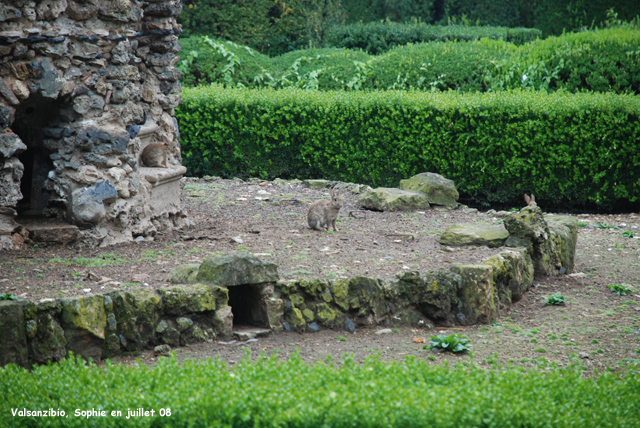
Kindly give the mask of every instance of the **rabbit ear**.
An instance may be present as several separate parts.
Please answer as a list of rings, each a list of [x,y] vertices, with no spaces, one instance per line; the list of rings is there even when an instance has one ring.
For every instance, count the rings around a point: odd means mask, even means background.
[[[333,199],[334,196],[334,190],[332,189],[330,189],[330,194]]]
[[[531,200],[527,194],[524,194],[524,198],[526,203],[528,204],[530,201]]]
[[[532,201],[530,202],[535,202],[535,198],[534,194],[532,194],[530,200]]]

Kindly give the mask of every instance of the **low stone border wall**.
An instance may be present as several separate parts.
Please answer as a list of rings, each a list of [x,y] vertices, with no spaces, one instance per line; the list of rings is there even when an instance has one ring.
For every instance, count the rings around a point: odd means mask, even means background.
[[[525,208],[504,218],[510,235],[505,248],[496,255],[478,264],[453,266],[449,269],[425,272],[404,272],[392,281],[363,277],[333,280],[312,279],[279,281],[276,265],[245,253],[207,259],[200,265],[184,265],[174,268],[167,279],[175,285],[156,290],[145,288],[116,291],[101,295],[46,300],[36,304],[29,301],[0,301],[0,364],[14,363],[25,367],[60,360],[70,352],[96,360],[139,351],[161,344],[180,346],[194,342],[210,341],[231,335],[234,320],[275,330],[316,331],[322,328],[353,330],[359,325],[388,324],[408,324],[426,327],[437,325],[468,325],[496,320],[500,308],[518,300],[531,285],[535,275],[556,275],[572,272],[577,236],[577,219],[555,216],[544,219],[539,208]]]

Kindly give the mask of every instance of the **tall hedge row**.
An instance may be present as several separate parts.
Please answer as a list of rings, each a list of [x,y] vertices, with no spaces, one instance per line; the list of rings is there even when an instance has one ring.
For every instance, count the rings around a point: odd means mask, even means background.
[[[421,172],[435,172],[454,180],[460,192],[480,203],[519,203],[523,193],[532,192],[547,206],[566,207],[593,204],[609,209],[622,202],[637,203],[640,199],[640,99],[631,95],[547,93],[522,90],[481,94],[431,93],[408,91],[365,92],[227,89],[213,85],[205,88],[186,89],[177,115],[182,137],[183,161],[191,175],[258,176],[265,178],[321,177],[369,184],[375,186],[394,186],[402,179]]]
[[[488,38],[507,41],[519,45],[540,38],[542,34],[538,29],[479,26],[445,25],[429,25],[422,23],[402,24],[394,22],[372,22],[347,25],[337,25],[328,29],[324,41],[325,46],[353,49],[361,49],[371,54],[377,55],[397,46],[401,46],[411,43],[417,43],[456,40],[460,41],[477,40],[481,38]]]
[[[378,56],[372,56],[360,50],[333,49],[308,49],[270,58],[252,50],[229,42],[190,38],[183,40],[183,59],[179,65],[183,73],[183,84],[188,86],[218,82],[233,86],[242,85],[249,87],[269,86],[279,88],[290,86],[324,90],[347,89],[410,89],[474,91],[490,91],[518,88],[553,91],[561,88],[571,92],[588,91],[640,93],[640,31],[625,26],[601,30],[567,34],[531,42],[518,46],[508,42],[486,38],[479,40],[411,44],[394,48]],[[467,29],[466,36],[479,36],[483,31]]]

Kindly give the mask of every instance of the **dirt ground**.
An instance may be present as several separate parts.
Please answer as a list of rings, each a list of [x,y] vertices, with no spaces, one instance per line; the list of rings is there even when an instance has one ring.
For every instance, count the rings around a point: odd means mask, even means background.
[[[0,291],[37,302],[44,298],[67,297],[133,287],[162,287],[169,272],[175,265],[200,262],[209,257],[244,251],[276,263],[281,278],[312,277],[336,278],[360,275],[389,278],[405,270],[448,269],[451,265],[480,262],[500,250],[483,247],[447,248],[438,244],[439,234],[453,224],[468,222],[498,223],[502,220],[492,214],[463,209],[455,210],[442,209],[408,213],[359,212],[355,204],[357,196],[346,191],[339,194],[344,200],[336,233],[310,230],[306,225],[307,204],[320,198],[328,198],[328,191],[311,189],[300,184],[188,179],[185,184],[183,202],[192,223],[187,229],[157,236],[152,240],[103,248],[31,246],[23,251],[0,252]],[[482,364],[510,364],[533,366],[541,357],[561,365],[567,365],[574,354],[587,369],[625,368],[640,362],[640,215],[631,213],[618,215],[577,215],[580,224],[574,273],[554,278],[539,278],[521,300],[503,312],[495,325],[448,328],[437,327],[431,331],[402,327],[382,326],[359,328],[353,333],[326,330],[318,333],[274,333],[250,343],[203,343],[174,350],[179,359],[218,357],[234,365],[250,350],[253,357],[264,351],[268,356],[277,351],[283,359],[295,351],[307,362],[324,360],[329,356],[338,363],[345,353],[352,353],[358,362],[377,352],[382,360],[397,360],[411,355],[434,363],[473,360]],[[473,356],[430,352],[419,342],[441,333],[466,336],[472,345]],[[544,306],[542,297],[560,291],[565,297],[565,306]],[[633,291],[620,297],[609,289],[610,284],[624,284]],[[136,357],[151,366],[156,359],[151,350]],[[135,363],[136,356],[115,359],[127,363]],[[388,334],[376,334],[383,328],[391,328]]]

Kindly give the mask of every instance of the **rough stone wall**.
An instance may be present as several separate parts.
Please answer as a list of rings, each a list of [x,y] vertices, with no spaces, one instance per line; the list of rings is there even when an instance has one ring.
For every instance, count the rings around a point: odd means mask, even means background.
[[[178,62],[180,26],[175,22],[183,7],[179,0],[2,0],[0,11],[0,249],[18,248],[29,233],[13,221],[17,214],[58,217],[78,226],[84,243],[108,245],[180,226],[184,220],[179,197],[179,179],[186,171],[181,162],[178,126],[173,112],[181,101],[180,71],[173,66]],[[152,143],[162,143],[167,156],[166,167],[146,168],[139,160],[144,146]]]

